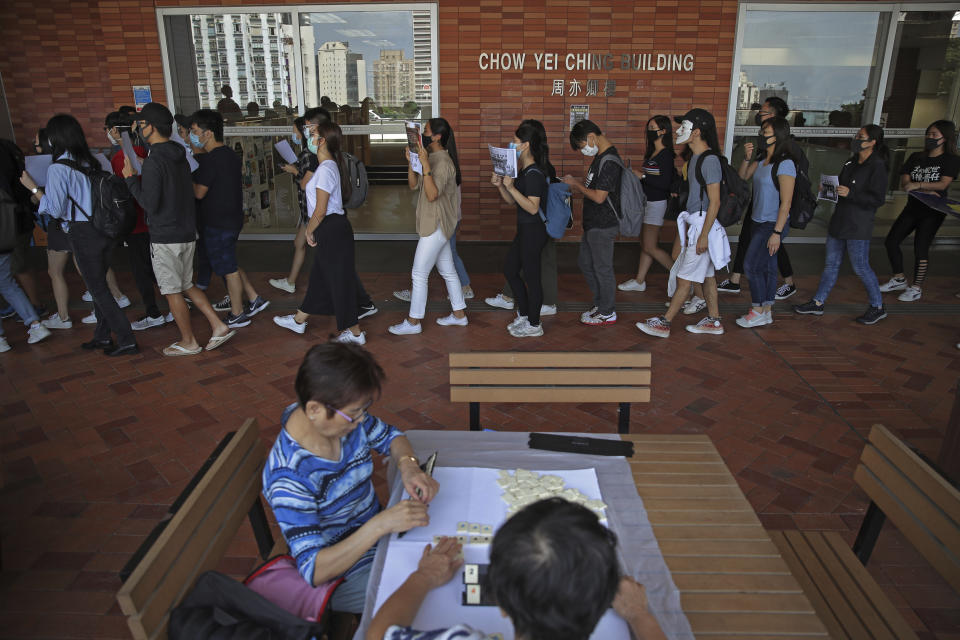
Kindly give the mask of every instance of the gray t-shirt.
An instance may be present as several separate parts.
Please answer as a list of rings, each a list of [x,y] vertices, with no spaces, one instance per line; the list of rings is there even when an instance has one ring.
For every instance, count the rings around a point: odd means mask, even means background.
[[[701,187],[696,174],[696,167],[701,155],[691,156],[688,167],[689,194],[686,209],[689,212],[707,211],[709,204],[709,199],[707,194],[706,185],[722,182],[722,170],[719,158],[715,155],[708,156],[704,159],[701,170],[705,183],[701,200]]]

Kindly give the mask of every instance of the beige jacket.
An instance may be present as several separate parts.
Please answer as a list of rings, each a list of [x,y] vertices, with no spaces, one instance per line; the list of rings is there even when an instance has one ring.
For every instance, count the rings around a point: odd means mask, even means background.
[[[427,198],[423,184],[424,177],[420,177],[420,191],[416,213],[416,229],[419,237],[427,237],[433,234],[439,227],[444,237],[448,239],[453,235],[459,218],[458,195],[456,180],[456,168],[446,149],[429,153],[429,161],[431,173],[439,193],[437,199],[431,202]]]

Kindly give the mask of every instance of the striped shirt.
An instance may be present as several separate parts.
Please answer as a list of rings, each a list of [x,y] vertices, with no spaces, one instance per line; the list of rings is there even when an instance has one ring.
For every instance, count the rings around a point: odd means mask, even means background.
[[[316,553],[347,538],[381,510],[371,479],[373,468],[371,449],[388,456],[392,441],[403,434],[396,428],[369,414],[353,431],[341,438],[341,452],[339,461],[324,459],[305,449],[290,436],[285,427],[288,418],[297,407],[294,403],[284,411],[281,431],[270,452],[263,473],[263,493],[271,507],[301,574],[308,583],[313,584]],[[348,577],[367,567],[373,560],[375,548],[371,547],[344,575]]]

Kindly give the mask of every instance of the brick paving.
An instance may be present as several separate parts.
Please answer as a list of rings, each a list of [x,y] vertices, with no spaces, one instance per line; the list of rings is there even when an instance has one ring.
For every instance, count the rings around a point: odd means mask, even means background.
[[[698,336],[682,331],[682,317],[670,340],[651,339],[632,325],[662,307],[664,276],[653,276],[646,294],[617,294],[625,311],[616,327],[581,327],[575,312],[586,307],[586,290],[579,275],[563,274],[560,315],[545,319],[544,338],[516,341],[504,331],[510,312],[483,310],[482,297],[498,290],[498,275],[476,275],[468,329],[437,327],[432,320],[448,307],[435,275],[425,329],[421,336],[393,337],[385,329],[402,318],[403,305],[389,300],[391,290],[409,285],[403,273],[366,273],[362,278],[383,311],[364,321],[370,348],[387,371],[388,384],[374,411],[403,428],[465,429],[468,407],[448,402],[447,353],[456,350],[649,350],[653,355],[653,398],[650,406],[633,408],[630,430],[645,433],[705,433],[710,435],[766,527],[838,530],[852,543],[867,503],[851,476],[870,424],[881,421],[929,457],[937,455],[960,373],[959,276],[928,279],[924,300],[909,307],[889,298],[894,313],[873,328],[856,325],[849,310],[859,309],[864,297],[857,279],[844,275],[831,298],[832,311],[819,318],[777,315],[774,326],[748,331],[734,326],[735,310],[745,310],[747,295],[722,298],[727,330],[725,337]],[[266,443],[276,435],[280,410],[293,399],[292,380],[305,348],[330,334],[333,320],[315,319],[303,337],[272,325],[272,312],[290,313],[298,298],[271,290],[266,281],[274,273],[252,273],[260,292],[268,291],[274,305],[222,349],[193,358],[164,358],[159,351],[176,337],[172,326],[137,333],[143,353],[136,357],[112,359],[77,348],[92,332],[75,318],[75,328],[28,348],[23,327],[8,319],[3,326],[15,349],[0,356],[0,542],[0,638],[126,638],[129,634],[113,596],[121,584],[117,574],[222,436],[248,417],[258,418]],[[923,639],[960,639],[960,598],[893,528],[885,529],[868,568]],[[615,406],[583,404],[556,409],[541,405],[483,406],[483,426],[506,430],[615,431]],[[255,566],[256,547],[248,527],[242,528],[219,569],[236,576]],[[800,277],[800,293],[788,302],[804,301],[817,279]],[[197,313],[193,316],[201,341],[208,334]],[[120,274],[126,292],[135,291],[127,274]]]

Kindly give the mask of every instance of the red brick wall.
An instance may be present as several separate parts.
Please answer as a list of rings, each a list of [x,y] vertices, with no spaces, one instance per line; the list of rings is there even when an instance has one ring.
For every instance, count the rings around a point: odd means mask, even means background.
[[[463,173],[463,240],[504,240],[513,236],[515,211],[500,202],[496,189],[489,185],[489,161],[485,144],[508,142],[520,120],[528,116],[542,120],[547,128],[553,161],[559,172],[583,176],[586,160],[567,143],[570,104],[590,104],[590,118],[597,122],[625,157],[637,159],[642,155],[645,121],[654,113],[679,114],[694,105],[712,110],[722,131],[725,126],[738,4],[736,0],[594,0],[590,3],[568,0],[480,0],[471,4],[457,0],[439,0],[440,113],[454,125]],[[9,43],[0,62],[13,123],[21,146],[55,112],[68,111],[79,118],[94,145],[102,146],[102,115],[119,105],[132,103],[131,84],[151,84],[154,100],[165,101],[165,94],[155,6],[222,6],[285,4],[269,0],[198,1],[72,0],[8,0],[0,4],[0,36]],[[609,71],[565,71],[562,57],[567,53],[692,53],[696,58],[693,72]],[[618,82],[614,97],[550,96],[553,80],[609,79]],[[525,71],[482,71],[477,64],[481,51],[528,52]],[[559,71],[535,71],[532,52],[559,52],[562,61]]]

